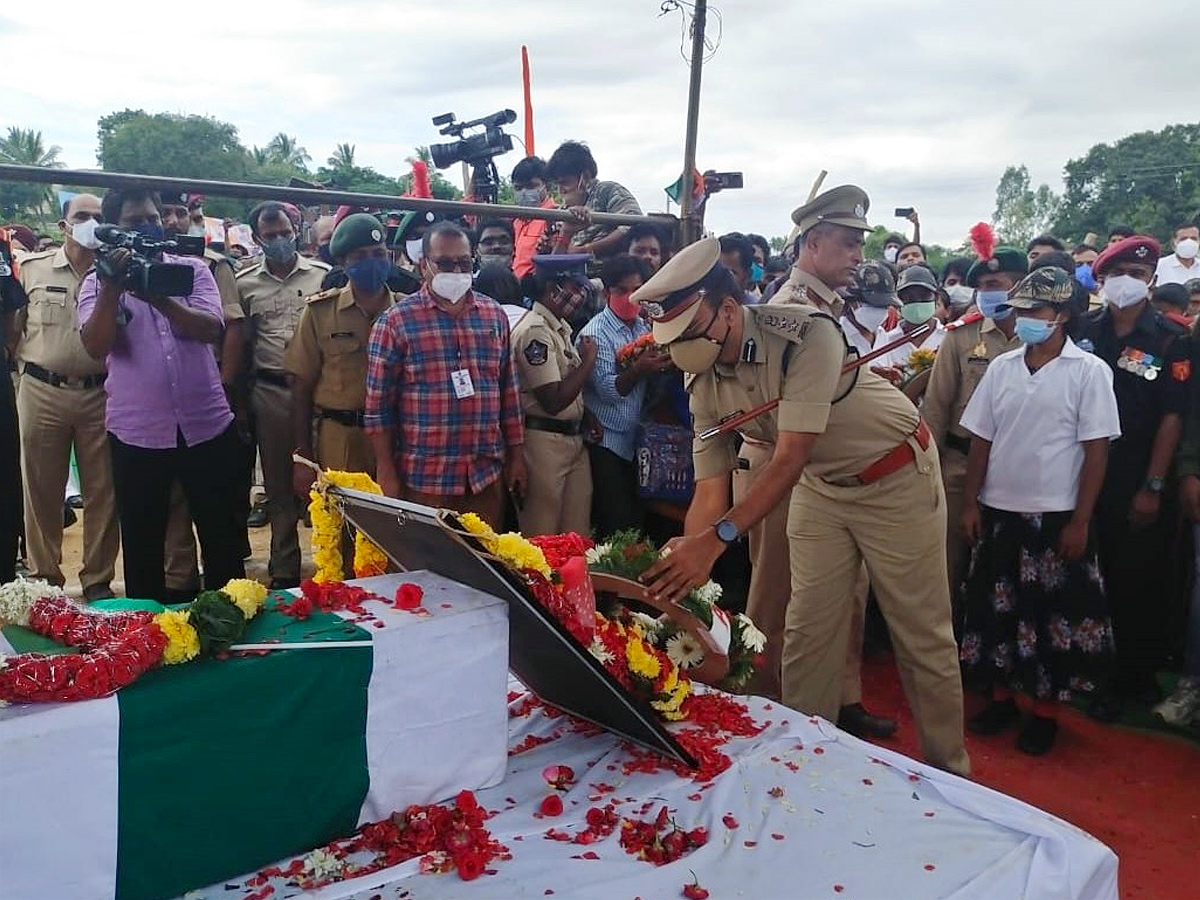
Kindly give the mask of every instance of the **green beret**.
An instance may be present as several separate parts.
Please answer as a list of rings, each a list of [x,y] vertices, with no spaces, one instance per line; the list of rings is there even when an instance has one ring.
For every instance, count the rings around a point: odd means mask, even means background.
[[[980,277],[985,274],[1004,272],[1023,277],[1028,273],[1027,257],[1025,253],[1016,248],[1001,246],[995,248],[992,258],[985,261],[978,259],[972,264],[966,275],[966,285],[975,288]]]
[[[337,225],[330,242],[330,253],[336,259],[340,259],[350,252],[359,248],[385,245],[385,229],[378,219],[368,213],[356,213],[346,217]]]

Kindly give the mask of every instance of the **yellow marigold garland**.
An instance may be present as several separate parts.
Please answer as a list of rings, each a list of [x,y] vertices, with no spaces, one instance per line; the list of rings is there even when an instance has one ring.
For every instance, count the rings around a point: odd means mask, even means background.
[[[344,520],[336,507],[318,487],[310,492],[309,510],[312,522],[312,545],[316,570],[314,581],[323,583],[343,580],[343,562],[341,550],[341,533]],[[354,574],[359,578],[386,573],[388,562],[387,555],[360,531],[355,536]],[[378,495],[383,494],[380,487],[368,474],[329,470],[322,473],[325,483]]]
[[[188,622],[188,612],[184,610],[167,610],[154,616],[154,621],[167,637],[168,642],[163,652],[162,661],[165,665],[174,665],[188,662],[200,654],[200,642],[196,629]]]
[[[657,678],[661,670],[659,659],[647,650],[644,638],[636,634],[630,634],[626,644],[626,652],[629,670],[635,675],[652,681]]]
[[[538,572],[546,578],[551,579],[553,574],[542,550],[519,534],[514,532],[498,534],[475,513],[469,512],[458,515],[459,519],[468,532],[478,537],[490,553],[517,570],[530,570]]]
[[[253,618],[262,606],[268,595],[268,589],[258,581],[243,578],[230,580],[222,590],[238,607],[247,621]]]

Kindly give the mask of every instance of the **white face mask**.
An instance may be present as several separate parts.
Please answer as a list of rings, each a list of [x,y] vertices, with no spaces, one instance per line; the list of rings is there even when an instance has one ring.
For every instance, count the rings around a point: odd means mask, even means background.
[[[862,305],[854,309],[854,317],[862,326],[871,331],[877,331],[883,324],[890,310],[886,307],[877,307]]]
[[[421,261],[423,254],[423,243],[422,239],[416,239],[412,240],[406,240],[405,245],[405,251],[409,260],[415,264]]]
[[[890,263],[894,264],[897,259],[899,248],[894,246],[884,247],[883,255],[885,260]]]
[[[946,291],[951,307],[957,310],[964,309],[974,301],[975,290],[964,285],[960,284],[949,287]]]
[[[431,284],[432,291],[440,297],[452,303],[458,303],[472,287],[472,277],[469,273],[439,272],[434,275]]]
[[[1182,259],[1194,259],[1200,249],[1200,242],[1192,238],[1186,238],[1176,242],[1175,252],[1178,257]]]
[[[95,237],[95,231],[99,224],[95,219],[90,218],[83,222],[70,226],[70,234],[75,243],[86,249],[94,250],[100,247],[102,243]]]
[[[1133,276],[1124,274],[1107,277],[1102,286],[1101,293],[1108,304],[1120,309],[1135,305],[1146,298],[1149,289],[1147,283]]]
[[[193,224],[188,227],[187,235],[194,237],[205,237],[207,233],[204,225]]]

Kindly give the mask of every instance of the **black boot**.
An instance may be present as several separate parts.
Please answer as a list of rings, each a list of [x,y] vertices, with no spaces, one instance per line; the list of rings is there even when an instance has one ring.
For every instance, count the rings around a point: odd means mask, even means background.
[[[968,720],[967,727],[973,733],[981,735],[992,735],[1001,733],[1011,728],[1019,721],[1020,715],[1014,700],[1010,698],[1002,701],[992,700],[985,709]]]
[[[1057,734],[1057,721],[1053,718],[1031,715],[1022,726],[1018,734],[1016,745],[1019,750],[1030,755],[1044,755],[1052,748]]]
[[[876,716],[868,712],[860,702],[840,707],[837,725],[841,729],[859,738],[887,738],[892,736],[897,728],[897,723],[892,719]]]

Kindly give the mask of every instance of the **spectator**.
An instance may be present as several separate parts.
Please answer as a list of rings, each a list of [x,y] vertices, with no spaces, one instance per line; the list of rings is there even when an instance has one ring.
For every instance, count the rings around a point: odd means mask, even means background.
[[[1099,255],[1099,251],[1095,248],[1087,244],[1077,244],[1071,252],[1072,257],[1077,266],[1083,264],[1091,265]]]
[[[901,322],[890,330],[881,329],[874,344],[881,347],[893,342],[923,326],[932,323],[936,326],[914,340],[904,344],[878,358],[871,366],[890,379],[897,382],[904,377],[904,370],[916,349],[937,352],[946,333],[944,326],[936,317],[938,288],[935,276],[925,265],[912,265],[902,270],[895,290],[901,303]]]
[[[517,218],[512,221],[514,233],[514,258],[512,267],[518,279],[523,278],[533,271],[532,257],[542,252],[548,252],[552,244],[554,235],[559,229],[556,223],[552,224],[543,219],[531,218]],[[515,202],[517,206],[551,209],[558,207],[555,201],[549,194],[546,182],[546,163],[537,156],[529,156],[517,163],[511,174]]]
[[[1054,251],[1065,252],[1065,246],[1062,241],[1050,235],[1046,234],[1034,238],[1027,244],[1027,262],[1031,265],[1043,254]]]
[[[1017,737],[1017,748],[1036,756],[1050,751],[1057,733],[1056,704],[1071,701],[1074,692],[1090,693],[1104,684],[1113,652],[1112,631],[1090,523],[1104,477],[1110,440],[1121,435],[1111,371],[1097,358],[1079,349],[1064,332],[1074,290],[1068,273],[1054,266],[1033,270],[1016,288],[1009,305],[1017,310],[1016,330],[1025,347],[1000,355],[988,367],[963,416],[962,424],[972,435],[962,527],[976,547],[965,588],[965,619],[960,651],[966,677],[976,676],[990,692],[990,704],[967,723],[976,734],[995,734],[1015,725],[1020,715],[1013,694],[1030,695],[1034,704]]]
[[[20,443],[13,381],[8,375],[11,352],[15,339],[14,315],[27,304],[27,298],[20,284],[13,246],[16,242],[8,228],[0,228],[0,359],[4,364],[0,377],[0,584],[15,580],[19,538],[22,527],[22,517],[20,457]]]
[[[386,495],[427,505],[477,513],[493,527],[501,527],[507,486],[519,506],[527,487],[520,405],[510,353],[508,321],[496,301],[472,290],[470,239],[455,223],[438,222],[425,233],[422,256],[423,287],[380,317],[371,330],[368,358],[365,425],[374,449],[379,482]]]
[[[895,282],[890,265],[877,260],[867,260],[858,264],[855,271],[854,280],[848,291],[849,302],[845,304],[839,323],[850,345],[854,347],[860,357],[866,355],[878,344],[878,336],[899,325],[898,311],[901,303],[895,289]]]
[[[883,259],[893,266],[897,264],[899,249],[907,243],[905,237],[894,232],[887,235],[884,242],[883,251]]]
[[[589,460],[584,446],[585,414],[582,391],[595,366],[597,351],[592,338],[580,338],[578,350],[572,345],[569,316],[586,302],[591,285],[585,273],[586,255],[535,256],[535,272],[526,279],[526,292],[535,299],[533,308],[513,329],[511,340],[513,365],[516,370],[525,427],[525,453],[530,485],[524,504],[518,508],[519,529],[527,535],[559,534],[570,531],[588,534],[593,491]]]
[[[492,219],[480,223],[477,230],[476,259],[480,268],[486,265],[502,265],[511,267],[514,260],[514,227],[511,220],[503,219]]]
[[[311,235],[313,243],[313,255],[329,266],[333,266],[333,258],[329,247],[336,224],[335,216],[324,215],[317,218],[314,222],[311,229]]]
[[[630,365],[622,368],[617,361],[618,350],[650,333],[650,326],[642,316],[638,304],[630,300],[630,295],[650,276],[643,263],[625,253],[605,260],[601,273],[607,300],[607,306],[581,330],[580,339],[590,338],[595,342],[597,354],[595,366],[584,390],[584,405],[603,429],[599,442],[588,445],[593,484],[602,488],[593,492],[592,519],[595,532],[601,540],[617,531],[642,526],[645,512],[638,495],[638,484],[634,458],[636,432],[645,398],[647,381],[654,373],[667,371],[671,366],[670,356],[658,346],[651,346]]]
[[[754,265],[751,270],[751,287],[760,291],[764,283],[767,262],[771,255],[770,243],[764,236],[752,233],[745,235],[754,247]]]
[[[743,305],[753,305],[760,301],[751,291],[752,279],[752,268],[755,262],[753,244],[741,233],[733,232],[722,236],[719,240],[721,255],[721,262],[732,274],[742,294]]]
[[[547,163],[546,177],[557,185],[565,205],[578,218],[578,223],[565,223],[555,242],[554,252],[590,253],[597,258],[604,258],[620,252],[628,226],[593,225],[590,213],[641,215],[642,211],[633,195],[617,182],[597,180],[598,167],[587,145],[576,141],[567,141],[560,145]]]
[[[1187,314],[1189,303],[1189,295],[1185,286],[1180,283],[1169,282],[1156,286],[1153,290],[1151,297],[1151,304],[1166,318],[1190,330],[1192,326],[1192,320]]]
[[[241,302],[252,325],[250,404],[254,415],[256,436],[266,498],[266,510],[271,529],[271,546],[268,567],[272,590],[293,588],[300,584],[301,554],[296,528],[302,511],[293,487],[293,433],[292,391],[285,368],[285,354],[310,297],[319,293],[322,280],[330,268],[325,263],[299,256],[293,221],[282,204],[270,200],[254,207],[247,217],[254,241],[263,251],[259,262],[236,276]]]
[[[970,257],[956,257],[947,261],[941,273],[941,279],[942,287],[948,291],[952,287],[965,283],[967,274],[973,262]]]
[[[913,265],[927,265],[927,258],[925,248],[917,242],[908,242],[899,247],[897,252],[896,265],[899,270],[903,270]]]
[[[1196,278],[1188,281],[1185,286],[1189,294],[1189,299],[1187,313],[1194,321],[1200,318],[1200,278]]]
[[[669,257],[670,245],[665,236],[663,228],[656,223],[648,222],[631,225],[626,233],[626,241],[624,252],[643,262],[652,274],[657,271]]]
[[[62,569],[63,497],[74,447],[85,494],[84,513],[83,563],[79,576],[85,600],[113,597],[110,587],[119,548],[119,535],[110,451],[105,426],[105,362],[92,358],[81,343],[77,311],[79,290],[85,274],[92,268],[99,242],[93,234],[102,217],[101,200],[92,194],[77,194],[65,203],[60,227],[67,239],[63,247],[22,258],[19,278],[30,304],[17,319],[17,358],[22,377],[17,400],[21,427],[21,462],[24,489],[27,559],[30,575],[61,587],[66,583]]]
[[[1167,284],[1183,284],[1192,279],[1200,277],[1200,266],[1197,262],[1197,254],[1200,249],[1200,228],[1193,222],[1186,222],[1176,226],[1173,237],[1173,253],[1163,257],[1158,261],[1156,269],[1156,284],[1161,286]]]
[[[83,346],[94,359],[107,359],[107,421],[124,560],[126,594],[138,598],[165,600],[164,541],[172,482],[179,479],[200,538],[206,588],[218,589],[231,579],[244,576],[245,500],[243,481],[228,474],[239,467],[243,453],[212,348],[222,340],[222,303],[215,281],[203,260],[167,256],[165,261],[192,267],[195,287],[187,297],[140,296],[122,288],[131,253],[119,248],[82,281],[78,308]],[[103,201],[104,220],[126,230],[135,230],[153,240],[164,237],[157,195],[137,188],[125,191],[109,190]]]
[[[1117,225],[1110,230],[1107,243],[1107,247],[1124,239],[1136,235],[1136,231],[1131,227],[1123,225]]]

